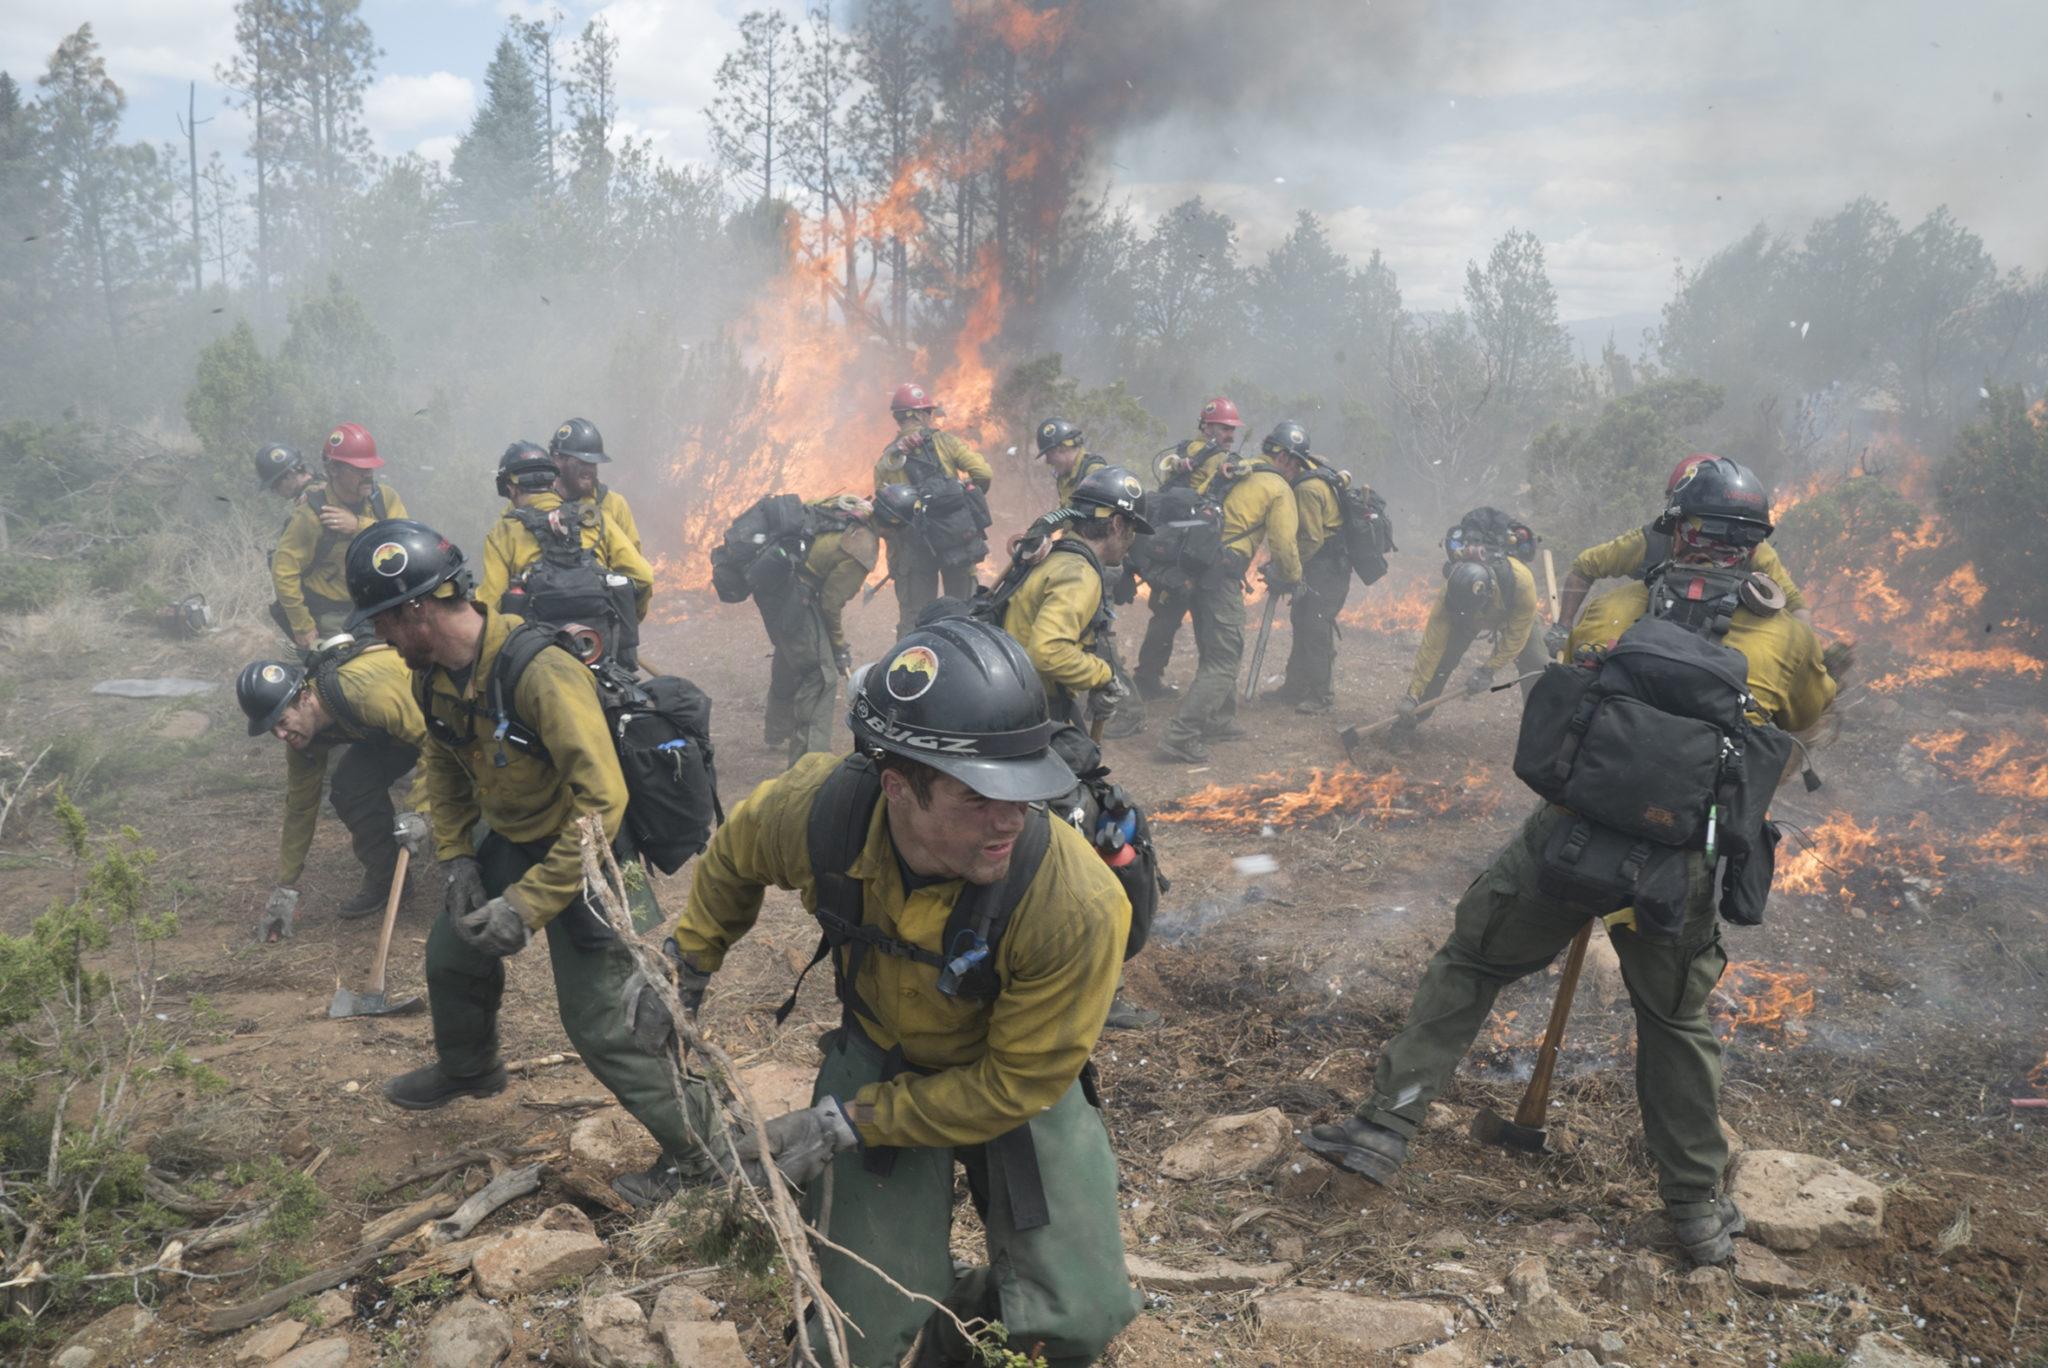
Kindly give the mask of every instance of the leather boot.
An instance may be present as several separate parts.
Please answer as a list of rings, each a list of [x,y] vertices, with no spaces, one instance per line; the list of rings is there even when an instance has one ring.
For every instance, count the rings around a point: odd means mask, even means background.
[[[1724,1195],[1711,1204],[1703,1203],[1666,1207],[1673,1229],[1686,1255],[1694,1264],[1703,1266],[1725,1263],[1734,1257],[1733,1239],[1745,1230],[1745,1221],[1739,1208],[1732,1199]]]
[[[437,1061],[387,1081],[383,1089],[385,1097],[395,1105],[412,1110],[429,1110],[438,1108],[453,1100],[466,1097],[489,1097],[505,1091],[508,1075],[500,1064],[481,1074],[465,1077],[450,1076]]]
[[[1357,1173],[1382,1186],[1391,1183],[1405,1159],[1409,1141],[1398,1132],[1350,1115],[1339,1123],[1315,1125],[1303,1138],[1304,1146],[1332,1165]]]

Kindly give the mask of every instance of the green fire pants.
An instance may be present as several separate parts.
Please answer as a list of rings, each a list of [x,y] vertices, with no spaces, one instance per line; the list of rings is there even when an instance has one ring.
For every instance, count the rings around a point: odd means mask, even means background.
[[[1283,700],[1299,703],[1334,704],[1333,674],[1337,640],[1337,620],[1347,596],[1353,569],[1338,536],[1304,566],[1304,581],[1311,592],[1294,595],[1289,608],[1292,637],[1284,681],[1278,692]]]
[[[809,752],[833,750],[833,719],[838,680],[830,634],[822,615],[804,588],[793,587],[772,599],[755,598],[774,650],[764,720],[764,742],[770,746],[787,745],[790,765]]]
[[[1198,655],[1197,673],[1167,731],[1167,742],[1178,745],[1197,744],[1205,737],[1223,731],[1234,721],[1237,709],[1239,674],[1244,652],[1245,608],[1242,581],[1245,564],[1243,558],[1227,554],[1220,563],[1206,572],[1192,594],[1190,610]]]

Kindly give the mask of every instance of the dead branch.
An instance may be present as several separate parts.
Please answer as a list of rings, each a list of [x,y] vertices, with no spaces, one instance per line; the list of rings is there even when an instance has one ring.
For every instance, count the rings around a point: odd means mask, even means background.
[[[428,1196],[376,1218],[362,1226],[360,1238],[362,1243],[393,1242],[417,1229],[422,1223],[444,1217],[455,1211],[463,1200],[462,1193],[445,1192]]]
[[[503,1067],[508,1075],[522,1074],[544,1068],[570,1064],[578,1064],[582,1063],[580,1055],[574,1052],[558,1052],[532,1058],[510,1062]]]
[[[464,1238],[491,1213],[517,1199],[539,1189],[543,1164],[535,1163],[499,1175],[455,1208],[452,1214],[437,1222],[429,1239],[430,1245],[439,1246]]]
[[[417,1182],[439,1177],[454,1170],[476,1164],[527,1157],[545,1152],[548,1147],[541,1145],[491,1146],[468,1149],[438,1160],[428,1161],[402,1173],[387,1183],[382,1192],[388,1194]]]

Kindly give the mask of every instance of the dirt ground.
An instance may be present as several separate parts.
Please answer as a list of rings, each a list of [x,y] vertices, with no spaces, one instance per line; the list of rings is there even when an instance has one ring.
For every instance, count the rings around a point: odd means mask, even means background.
[[[1656,1198],[1633,1105],[1627,1000],[1596,970],[1572,1026],[1551,1119],[1561,1153],[1535,1160],[1477,1146],[1461,1123],[1480,1104],[1511,1112],[1548,1007],[1547,977],[1512,988],[1393,1191],[1337,1175],[1298,1150],[1240,1181],[1187,1184],[1161,1174],[1164,1150],[1206,1118],[1276,1107],[1298,1127],[1340,1116],[1360,1095],[1459,894],[1534,802],[1507,769],[1517,707],[1511,693],[1445,705],[1408,750],[1373,749],[1349,784],[1378,779],[1373,800],[1256,808],[1245,793],[1202,796],[1157,831],[1171,890],[1150,946],[1129,968],[1130,995],[1166,1013],[1159,1030],[1106,1037],[1097,1051],[1133,1249],[1158,1262],[1289,1263],[1283,1283],[1421,1299],[1476,1320],[1474,1362],[1545,1363],[1555,1352],[1486,1328],[1508,1319],[1503,1277],[1522,1254],[1544,1255],[1555,1287],[1599,1328],[1624,1334],[1629,1364],[1740,1365],[1845,1351],[1861,1332],[1886,1328],[1946,1363],[2044,1363],[2048,1348],[2044,1126],[2009,1106],[2044,1053],[2047,958],[2032,854],[2005,864],[1967,840],[2009,818],[2039,830],[2038,801],[1981,794],[1919,757],[1909,740],[1937,730],[2016,731],[2042,751],[2039,685],[1952,683],[1880,696],[1850,689],[1817,794],[1789,784],[1778,814],[1811,829],[1838,814],[1917,838],[1820,872],[1818,892],[1779,892],[1765,927],[1727,930],[1733,970],[1716,1010],[1729,1034],[1724,1116],[1746,1145],[1829,1156],[1886,1189],[1885,1239],[1862,1249],[1797,1256],[1820,1290],[1787,1300],[1749,1294],[1623,1308],[1594,1285],[1653,1232]],[[537,1069],[498,1097],[415,1116],[381,1102],[380,1082],[429,1058],[426,1018],[328,1021],[334,985],[363,983],[377,924],[333,917],[356,878],[342,828],[323,814],[294,940],[259,946],[250,936],[273,876],[283,764],[276,741],[246,739],[227,681],[272,639],[251,625],[179,645],[137,626],[92,635],[55,622],[11,639],[0,735],[26,755],[55,740],[95,824],[132,823],[161,855],[156,877],[178,904],[182,930],[161,961],[163,1010],[193,1019],[196,1057],[231,1080],[226,1098],[182,1098],[181,1117],[229,1112],[264,1154],[306,1142],[331,1152],[316,1174],[326,1208],[296,1257],[308,1268],[348,1247],[395,1174],[475,1144],[519,1145],[564,1124],[600,1087],[577,1066]],[[1217,745],[1213,765],[1193,770],[1150,760],[1163,720],[1108,752],[1120,782],[1163,813],[1210,784],[1298,794],[1342,761],[1336,726],[1387,716],[1407,671],[1415,634],[1351,629],[1341,644],[1338,717],[1249,708],[1249,740]],[[646,656],[711,692],[727,804],[781,767],[759,740],[767,650],[754,610],[697,599],[650,632]],[[837,1018],[827,975],[814,975],[786,1029],[770,1017],[816,937],[790,897],[773,895],[760,925],[716,979],[704,1024],[741,1061],[814,1062],[816,1036]],[[1148,1294],[1146,1312],[1109,1355],[1122,1368],[1203,1362],[1251,1367],[1338,1359],[1273,1337],[1243,1292]],[[17,810],[4,830],[0,920],[16,932],[64,885],[57,833],[45,806]],[[152,1289],[164,1318],[147,1349],[159,1363],[228,1363],[231,1342],[196,1333],[206,1307],[255,1295],[261,1284],[229,1281]],[[565,1049],[544,954],[512,960],[503,1024],[505,1054],[520,1059]],[[359,1362],[407,1363],[431,1306],[402,1307],[372,1278],[353,1281]],[[772,1361],[785,1315],[757,1285],[713,1280],[756,1363]],[[186,704],[91,697],[93,679],[162,674],[223,680],[223,688]],[[392,992],[417,992],[431,901],[417,878],[392,953]],[[528,1303],[514,1359],[560,1361],[572,1296]],[[850,624],[860,659],[886,645],[895,610],[886,591]],[[492,1219],[495,1228],[565,1198],[547,1187]],[[664,1271],[629,1263],[617,1238],[611,1279],[626,1284]],[[1184,633],[1171,678],[1191,675],[1194,649]],[[601,1235],[622,1234],[627,1218],[595,1210]],[[671,910],[683,903],[683,878],[659,885]],[[1240,874],[1246,856],[1270,856],[1272,872]],[[1286,658],[1284,614],[1268,673]]]

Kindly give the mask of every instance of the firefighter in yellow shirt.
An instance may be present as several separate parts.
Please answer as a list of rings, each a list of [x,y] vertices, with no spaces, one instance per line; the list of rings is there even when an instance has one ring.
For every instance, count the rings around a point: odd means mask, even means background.
[[[1063,418],[1049,418],[1039,425],[1036,436],[1039,457],[1055,475],[1056,506],[1064,507],[1070,504],[1075,489],[1085,476],[1110,464],[1105,458],[1086,449],[1082,429],[1076,424]]]
[[[277,610],[294,642],[303,649],[342,631],[350,610],[343,568],[343,555],[352,536],[375,521],[407,515],[397,491],[380,482],[375,472],[384,467],[373,438],[358,423],[339,424],[327,437],[325,452],[326,483],[310,486],[290,515],[271,559]]]
[[[890,487],[909,486],[919,493],[916,518],[900,528],[884,521],[882,529],[899,608],[898,635],[909,632],[921,611],[941,593],[964,600],[971,598],[976,584],[975,565],[986,556],[987,544],[981,534],[988,524],[986,497],[993,485],[993,471],[985,459],[958,437],[932,425],[940,405],[920,384],[904,383],[893,392],[890,409],[899,431],[873,468],[878,502]]]
[[[1246,734],[1236,724],[1238,673],[1243,659],[1244,578],[1262,545],[1269,556],[1261,571],[1269,593],[1291,596],[1300,591],[1303,574],[1298,537],[1298,510],[1294,491],[1283,476],[1262,457],[1244,463],[1226,462],[1211,481],[1210,492],[1225,488],[1221,503],[1221,554],[1195,585],[1190,607],[1198,653],[1197,673],[1158,749],[1158,757],[1171,763],[1208,763],[1207,740],[1237,740]]]
[[[1421,719],[1415,715],[1419,706],[1439,696],[1472,643],[1484,634],[1492,640],[1491,652],[1466,678],[1465,692],[1476,695],[1492,687],[1498,675],[1512,664],[1519,675],[1541,670],[1548,658],[1543,635],[1535,630],[1539,599],[1533,575],[1516,550],[1527,537],[1527,529],[1492,508],[1473,509],[1446,538],[1445,584],[1431,610],[1413,668],[1410,686],[1398,705],[1398,719],[1388,732],[1389,741],[1399,745],[1412,737]]]
[[[767,887],[793,890],[820,921],[843,1007],[807,1108],[777,1117],[739,1145],[742,1157],[771,1160],[806,1191],[805,1215],[815,1221],[829,1199],[829,1237],[913,1292],[944,1301],[962,1316],[1002,1320],[1014,1345],[1038,1346],[1050,1365],[1090,1364],[1137,1312],[1118,1223],[1117,1170],[1086,1068],[1118,980],[1131,905],[1089,840],[1042,808],[1076,781],[1049,745],[1055,729],[1032,663],[1011,637],[981,621],[952,616],[911,632],[866,672],[850,711],[857,752],[847,759],[811,754],[738,805],[697,863],[690,899],[675,931],[682,1002],[693,1011],[731,947],[754,927]],[[841,1254],[817,1251],[826,1291],[851,1318],[854,1365],[896,1365],[932,1313]],[[949,1243],[956,1164],[963,1165],[987,1235],[988,1263],[956,1278]],[[966,1362],[964,1345],[941,1342],[942,1362]]]
[[[1231,457],[1237,436],[1243,425],[1237,406],[1228,397],[1216,396],[1205,403],[1198,417],[1198,434],[1161,453],[1154,464],[1161,492],[1180,486],[1199,492],[1206,491],[1223,463]],[[1149,616],[1133,672],[1133,681],[1143,700],[1151,702],[1176,698],[1180,690],[1164,681],[1180,625],[1191,610],[1193,593],[1150,583],[1147,601]]]
[[[625,496],[600,480],[597,466],[611,463],[598,428],[587,418],[570,418],[557,428],[549,443],[548,454],[554,458],[558,471],[558,490],[566,501],[594,503],[607,524],[622,534],[635,550],[645,554],[635,518]]]
[[[332,773],[330,803],[348,831],[363,876],[357,891],[336,909],[339,916],[353,919],[383,909],[399,855],[390,786],[414,768],[425,733],[420,711],[411,694],[410,675],[396,653],[383,646],[358,647],[350,641],[309,666],[299,661],[258,660],[244,667],[236,682],[236,695],[252,737],[269,732],[287,745],[287,773],[278,880],[265,911],[265,925],[288,935],[331,755],[340,752]],[[416,783],[411,806],[418,810],[425,796]]]
[[[1293,703],[1302,714],[1321,714],[1333,711],[1337,620],[1346,599],[1353,570],[1343,537],[1344,515],[1337,475],[1311,453],[1309,435],[1299,422],[1281,422],[1265,440],[1261,450],[1293,488],[1297,504],[1299,553],[1307,592],[1296,595],[1290,605],[1292,641],[1283,684],[1265,697],[1276,704]]]
[[[791,765],[808,752],[833,750],[834,707],[838,681],[851,670],[852,659],[844,628],[844,610],[879,559],[879,542],[870,524],[873,510],[869,501],[844,494],[805,505],[805,541],[787,579],[779,583],[769,575],[758,576],[753,596],[774,649],[764,725],[766,745],[787,747]]]

